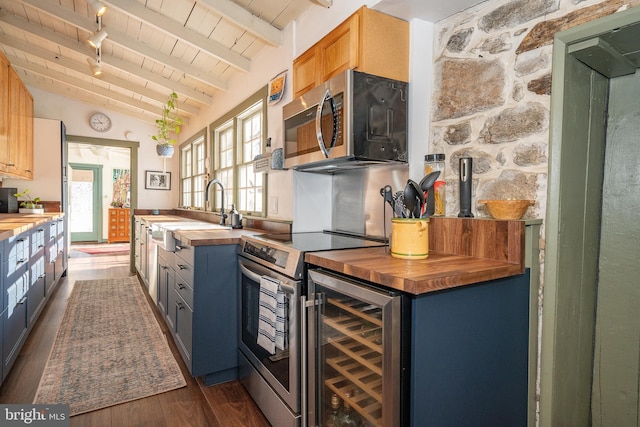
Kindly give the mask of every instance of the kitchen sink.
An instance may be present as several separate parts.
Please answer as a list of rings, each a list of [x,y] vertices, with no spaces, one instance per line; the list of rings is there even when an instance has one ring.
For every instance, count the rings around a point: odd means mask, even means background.
[[[152,225],[152,239],[159,245],[168,251],[175,251],[175,241],[174,232],[183,231],[196,231],[200,230],[204,231],[227,230],[233,229],[231,228],[233,227],[224,225],[211,223],[202,221],[175,221],[171,222],[157,222]]]
[[[155,223],[158,227],[163,229],[175,231],[184,230],[227,230],[231,229],[231,226],[216,224],[205,222],[196,222],[190,221],[188,222],[175,222]]]

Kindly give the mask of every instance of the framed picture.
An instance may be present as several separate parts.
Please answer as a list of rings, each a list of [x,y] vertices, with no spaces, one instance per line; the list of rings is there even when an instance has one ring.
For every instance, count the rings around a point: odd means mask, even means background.
[[[171,190],[171,172],[151,171],[146,171],[145,189],[162,190]]]

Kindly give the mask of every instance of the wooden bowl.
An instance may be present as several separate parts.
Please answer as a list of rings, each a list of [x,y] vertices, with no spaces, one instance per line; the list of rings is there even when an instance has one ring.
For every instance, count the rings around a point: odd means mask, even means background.
[[[488,211],[491,216],[496,219],[507,220],[518,220],[522,218],[526,212],[529,206],[535,205],[533,200],[479,200],[478,203],[485,204]]]

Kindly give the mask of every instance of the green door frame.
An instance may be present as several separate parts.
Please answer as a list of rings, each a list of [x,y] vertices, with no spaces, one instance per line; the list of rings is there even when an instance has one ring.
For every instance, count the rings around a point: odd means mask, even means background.
[[[74,170],[88,170],[93,171],[93,186],[92,197],[93,215],[92,219],[93,231],[89,232],[70,232],[72,242],[83,241],[94,241],[101,242],[103,241],[102,232],[102,215],[97,213],[102,212],[102,201],[101,197],[102,193],[102,165],[73,163],[69,162],[69,166]]]
[[[554,41],[553,55],[547,208],[545,224],[544,308],[542,314],[541,367],[540,380],[540,426],[588,426],[590,422],[592,364],[600,221],[600,197],[602,182],[605,135],[604,131],[607,103],[608,79],[582,64],[568,52],[571,45],[615,31],[620,28],[640,22],[640,7],[635,7],[556,34]]]
[[[131,174],[130,201],[130,216],[131,224],[133,224],[133,214],[138,205],[138,153],[140,142],[138,141],[119,140],[71,135],[67,135],[66,139],[67,143],[72,142],[103,146],[112,146],[130,149],[130,170]],[[130,257],[130,271],[135,274],[135,253],[133,248],[134,235],[135,231],[132,226],[131,244]],[[68,150],[68,143],[64,148]]]

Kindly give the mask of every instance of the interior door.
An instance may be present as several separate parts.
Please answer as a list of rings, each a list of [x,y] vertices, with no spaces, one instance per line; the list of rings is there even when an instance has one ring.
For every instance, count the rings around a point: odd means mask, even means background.
[[[102,165],[70,163],[69,198],[69,228],[72,242],[100,242],[102,239],[102,207],[101,203],[102,185]]]
[[[638,126],[640,115],[640,71],[632,75],[610,79],[609,116],[605,154],[599,265],[592,393],[592,426],[637,426],[640,419],[639,396],[638,391],[640,384],[640,317],[637,312],[640,305],[640,288],[637,281],[640,276],[640,264],[637,259],[640,252],[640,142],[638,136]]]

